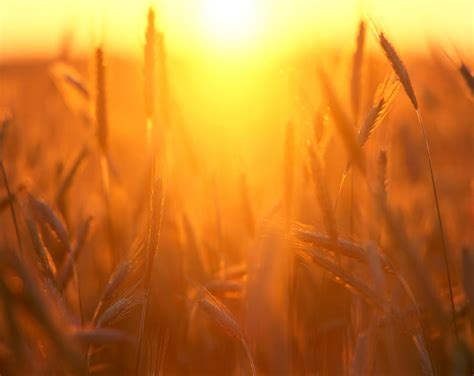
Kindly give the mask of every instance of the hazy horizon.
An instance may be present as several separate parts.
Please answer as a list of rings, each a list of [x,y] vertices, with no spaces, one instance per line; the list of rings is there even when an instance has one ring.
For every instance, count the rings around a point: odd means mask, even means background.
[[[216,55],[248,56],[264,51],[268,53],[309,48],[316,42],[340,42],[353,39],[353,34],[360,16],[370,20],[387,31],[404,49],[422,50],[434,41],[451,50],[455,47],[463,54],[472,56],[474,43],[474,3],[468,0],[438,1],[434,5],[432,1],[422,0],[417,1],[401,0],[396,2],[340,0],[336,2],[302,0],[292,3],[288,1],[247,0],[237,6],[233,1],[219,2],[219,8],[214,15],[216,0],[201,0],[197,1],[177,0],[118,2],[83,0],[80,4],[73,1],[48,1],[39,3],[28,0],[5,0],[0,6],[0,60],[33,56],[51,56],[57,53],[65,36],[70,34],[73,54],[80,55],[87,53],[98,41],[104,41],[109,52],[123,55],[139,53],[142,46],[145,21],[142,15],[151,3],[158,12],[158,24],[165,33],[168,49],[171,54],[188,55]],[[249,25],[228,25],[225,13],[239,11],[235,6],[242,7],[251,14],[251,18],[241,20]],[[232,26],[247,30],[243,35],[232,32]]]

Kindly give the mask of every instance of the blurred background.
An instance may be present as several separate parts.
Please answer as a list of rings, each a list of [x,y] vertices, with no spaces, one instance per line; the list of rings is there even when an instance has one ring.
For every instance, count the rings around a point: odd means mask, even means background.
[[[251,49],[256,54],[269,51],[280,52],[300,46],[311,46],[318,40],[340,43],[351,36],[360,16],[372,19],[390,33],[396,41],[413,48],[420,49],[419,44],[435,40],[448,44],[452,43],[472,53],[474,42],[474,3],[469,0],[400,0],[396,1],[374,0],[339,0],[335,1],[315,0],[169,0],[153,1],[63,0],[34,1],[30,0],[3,0],[0,5],[0,59],[16,56],[54,54],[67,36],[72,39],[74,53],[88,53],[92,43],[104,40],[111,50],[124,54],[139,52],[143,43],[143,31],[146,21],[143,16],[148,6],[154,5],[158,12],[158,22],[165,31],[170,50],[188,56],[229,53],[247,55]]]

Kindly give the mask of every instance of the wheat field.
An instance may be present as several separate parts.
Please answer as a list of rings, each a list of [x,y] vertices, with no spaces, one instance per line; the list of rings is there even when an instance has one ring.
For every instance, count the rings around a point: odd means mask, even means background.
[[[203,70],[194,76],[184,60],[168,54],[166,34],[159,26],[154,8],[143,14],[142,51],[137,57],[113,55],[105,42],[92,46],[88,57],[71,57],[66,46],[54,57],[2,61],[0,68],[0,375],[472,375],[474,371],[474,81],[471,55],[447,51],[434,43],[422,53],[403,54],[395,39],[372,19],[362,19],[344,46],[316,46],[313,50],[282,57],[277,66],[237,66],[225,73]],[[259,76],[259,87],[250,85]]]

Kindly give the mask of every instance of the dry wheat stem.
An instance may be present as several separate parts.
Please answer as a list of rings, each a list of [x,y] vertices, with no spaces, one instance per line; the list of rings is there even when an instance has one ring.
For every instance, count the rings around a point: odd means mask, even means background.
[[[293,197],[294,185],[294,161],[295,145],[294,128],[293,124],[289,122],[286,128],[285,138],[284,161],[284,190],[285,212],[285,216],[287,228],[289,228],[291,221],[291,213]]]
[[[357,140],[361,148],[363,148],[376,128],[381,124],[387,115],[392,105],[400,83],[394,79],[393,76],[388,76],[379,86],[375,95],[374,102],[371,108],[368,112],[360,128],[357,136]],[[334,212],[336,213],[338,204],[346,178],[352,166],[352,160],[349,159],[343,173],[336,198],[334,208]]]
[[[148,22],[145,36],[144,59],[144,94],[145,104],[146,126],[146,140],[147,146],[150,150],[150,154],[152,154],[151,150],[156,147],[154,140],[155,112],[155,75],[156,47],[156,38],[157,32],[155,28],[155,13],[152,7],[150,7],[148,13]]]
[[[106,106],[107,105],[106,98],[106,84],[105,69],[103,47],[99,46],[96,50],[96,125],[97,139],[101,150],[105,155],[108,151],[108,118]]]
[[[410,80],[408,72],[405,66],[394,47],[383,33],[379,33],[379,38],[380,44],[391,64],[395,72],[399,78],[404,88],[407,95],[412,103],[417,115],[418,122],[421,128],[425,145],[425,150],[428,158],[430,175],[436,210],[439,228],[442,241],[444,261],[449,289],[453,328],[456,338],[458,335],[455,313],[455,307],[452,286],[452,282],[449,267],[447,252],[447,248],[442,220],[439,204],[439,200],[432,164],[432,159],[426,129],[419,110],[418,104],[413,87]]]
[[[129,343],[133,344],[134,342],[133,338],[120,331],[116,329],[106,328],[84,328],[86,329],[77,330],[73,332],[73,337],[78,341],[85,344],[89,345],[93,345],[114,344],[119,342],[124,343]]]
[[[347,150],[352,159],[365,176],[365,159],[351,123],[340,102],[336,94],[331,81],[323,70],[319,69],[319,77],[331,111],[336,127]]]
[[[418,256],[418,254],[410,242],[407,234],[400,222],[389,207],[384,195],[379,191],[373,192],[376,204],[384,219],[387,229],[388,235],[392,244],[395,249],[401,250],[400,256],[404,258],[404,263],[411,278],[420,282],[420,287],[432,310],[437,321],[443,326],[445,317],[434,290],[431,278],[422,272],[423,268],[422,263]]]
[[[5,168],[2,160],[0,160],[0,166],[2,170],[2,172],[4,183],[5,186],[7,191],[10,208],[14,225],[18,244],[19,250],[19,254],[22,260],[23,260],[23,250],[20,233],[16,214],[14,206],[13,198],[8,181],[8,180]]]
[[[152,7],[150,7],[148,13],[148,22],[145,36],[144,59],[144,72],[145,108],[145,114],[148,119],[152,119],[154,115],[155,87],[155,69],[156,39],[155,18],[155,13]]]
[[[383,195],[382,199],[387,201],[387,186],[388,182],[387,177],[387,155],[385,150],[380,150],[377,161],[377,177],[378,189],[381,195]]]
[[[327,181],[321,159],[317,152],[311,144],[308,144],[308,151],[310,159],[310,164],[316,196],[320,207],[323,218],[323,222],[330,237],[333,242],[337,244],[338,233],[330,196],[325,183]]]
[[[361,80],[363,60],[365,40],[366,28],[364,21],[360,21],[358,33],[356,43],[356,49],[353,56],[352,72],[350,84],[351,97],[351,101],[354,121],[357,122],[358,117],[360,108],[361,94]]]
[[[455,306],[454,302],[454,298],[452,286],[452,282],[447,251],[447,247],[443,225],[439,204],[439,199],[432,164],[432,160],[430,148],[427,136],[426,129],[419,110],[417,108],[416,112],[419,124],[422,130],[426,153],[428,158],[430,175],[433,193],[434,194],[438,223],[439,228],[442,242],[443,250],[444,261],[446,272],[449,290],[451,307],[453,328],[455,336],[458,337],[458,332],[457,328]]]
[[[295,174],[294,170],[295,160],[295,131],[293,123],[288,122],[286,128],[285,136],[284,159],[284,169],[283,173],[284,177],[283,186],[284,190],[283,194],[285,223],[285,233],[290,231],[294,193],[294,184]],[[288,333],[290,340],[293,336],[294,306],[293,308],[294,298],[294,257],[291,252],[287,251],[287,281],[288,305],[287,309],[288,325]],[[294,364],[290,352],[290,365]]]
[[[89,217],[81,227],[79,231],[78,238],[75,246],[69,254],[65,262],[59,275],[58,280],[59,286],[64,289],[69,279],[71,272],[79,255],[83,248],[87,237],[89,233],[92,221],[92,217]]]
[[[88,147],[86,143],[81,149],[78,155],[74,161],[69,171],[64,178],[64,179],[58,189],[55,198],[55,203],[60,204],[64,198],[64,196],[70,188],[75,177],[81,165],[86,158],[89,152]]]
[[[255,235],[256,228],[254,215],[251,198],[249,192],[249,190],[245,173],[241,173],[240,183],[242,202],[242,207],[244,219],[244,223],[246,226],[249,235],[252,237]]]

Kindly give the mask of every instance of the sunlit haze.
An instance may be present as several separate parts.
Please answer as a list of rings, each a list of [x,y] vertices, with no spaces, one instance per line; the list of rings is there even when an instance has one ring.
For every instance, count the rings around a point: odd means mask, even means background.
[[[268,376],[474,375],[474,69],[474,0],[0,0],[0,375]]]
[[[385,1],[381,0],[341,0],[333,1],[311,0],[162,0],[152,2],[158,13],[158,23],[166,33],[169,49],[185,54],[221,54],[247,54],[251,51],[282,51],[300,46],[309,46],[316,40],[339,42],[351,36],[358,19],[363,16],[382,26],[397,40],[412,46],[419,41],[427,42],[439,39],[446,44],[456,44],[471,52],[474,40],[474,3],[469,0],[414,0]],[[73,37],[75,52],[86,51],[93,44],[104,39],[112,49],[121,53],[136,52],[142,46],[144,23],[142,15],[151,2],[140,0],[135,1],[51,0],[39,2],[30,0],[3,0],[0,5],[0,51],[2,57],[30,53],[54,53],[67,32]]]

